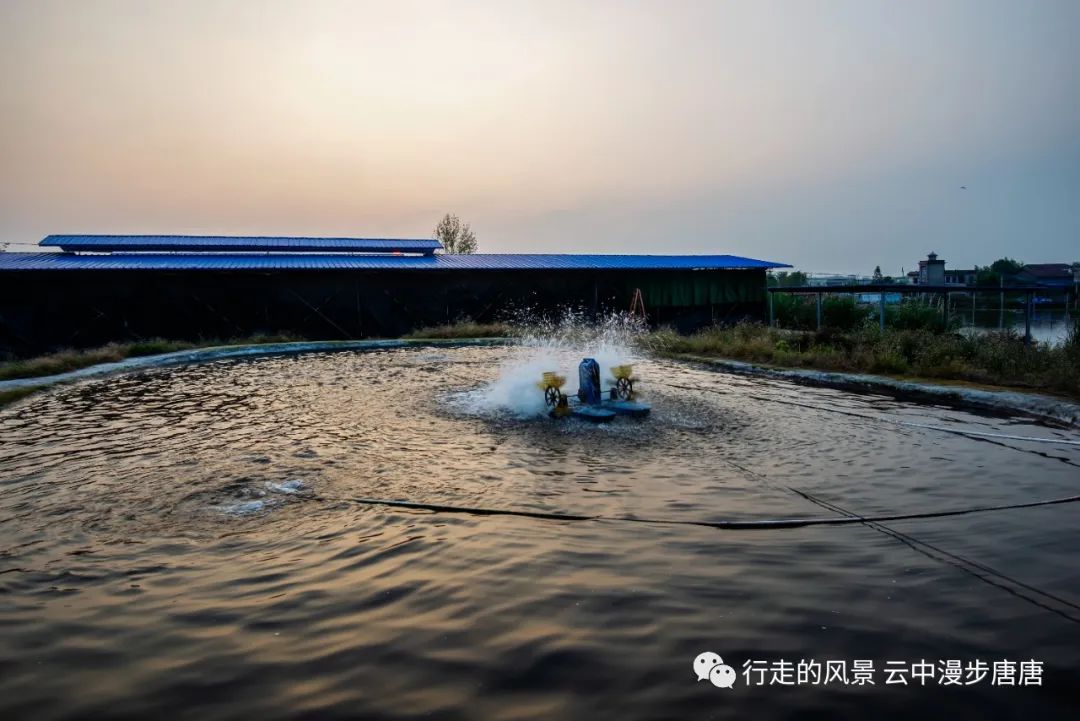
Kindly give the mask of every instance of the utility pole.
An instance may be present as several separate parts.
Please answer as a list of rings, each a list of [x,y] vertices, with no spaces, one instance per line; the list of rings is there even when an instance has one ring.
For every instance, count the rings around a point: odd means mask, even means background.
[[[1033,303],[1033,294],[1031,291],[1027,291],[1025,301],[1025,345],[1030,346],[1032,342],[1031,326]]]
[[[999,301],[999,331],[1004,330],[1004,312],[1005,296],[1003,288],[1004,286],[1004,279],[1002,275],[999,275],[999,288],[1002,289],[998,292],[1000,296]]]

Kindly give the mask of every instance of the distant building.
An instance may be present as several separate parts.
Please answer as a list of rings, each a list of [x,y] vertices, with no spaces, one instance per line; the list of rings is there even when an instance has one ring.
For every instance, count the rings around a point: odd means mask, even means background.
[[[1068,288],[1077,285],[1080,280],[1080,264],[1058,263],[1049,263],[1045,264],[1027,264],[1016,274],[1015,279],[1018,284],[1044,286],[1054,288]]]
[[[925,260],[919,260],[918,270],[907,273],[909,282],[920,285],[939,285],[972,286],[976,285],[977,269],[959,269],[945,270],[945,260],[939,258],[936,253],[931,252]]]
[[[824,287],[869,284],[873,279],[867,276],[834,274],[813,274],[808,275],[806,285],[811,286]]]
[[[899,293],[859,293],[856,297],[858,303],[867,304],[877,304],[881,302],[883,295],[885,304],[897,304],[901,302],[903,296]]]
[[[111,341],[161,337],[179,339],[226,338],[257,333],[323,339],[395,337],[419,327],[445,324],[465,316],[484,323],[502,319],[508,309],[526,309],[541,317],[554,317],[573,307],[595,315],[629,308],[636,297],[644,301],[650,323],[687,331],[721,322],[764,319],[767,314],[766,271],[788,265],[726,255],[440,254],[441,244],[431,239],[180,236],[61,236],[44,238],[41,253],[0,252],[0,357],[33,355],[61,348],[98,346]]]
[[[973,286],[976,284],[977,270],[973,269],[957,269],[953,270],[945,270],[945,285]]]
[[[926,260],[920,260],[917,279],[917,284],[924,285],[946,285],[945,261],[938,258],[938,255],[934,252],[930,252]]]

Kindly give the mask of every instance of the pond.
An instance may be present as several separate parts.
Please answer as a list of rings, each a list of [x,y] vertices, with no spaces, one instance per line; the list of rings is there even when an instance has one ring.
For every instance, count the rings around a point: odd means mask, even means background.
[[[912,514],[1023,503],[1080,494],[1079,436],[1025,420],[730,375],[675,361],[636,359],[638,387],[653,409],[650,419],[599,425],[546,419],[535,383],[545,363],[573,369],[575,350],[538,361],[521,348],[496,346],[315,353],[159,369],[53,388],[0,411],[0,712],[6,719],[111,717],[457,719],[742,718],[875,716],[1071,717],[1080,656],[1080,505],[1071,503],[873,524],[716,528],[699,523]],[[887,663],[1040,661],[1042,684],[1007,687],[985,681],[950,687],[935,679],[886,685]],[[743,669],[801,661],[872,661],[875,683],[756,683]],[[701,652],[716,652],[737,672],[732,689],[697,680],[692,663]],[[590,517],[586,520],[433,511],[423,505]]]

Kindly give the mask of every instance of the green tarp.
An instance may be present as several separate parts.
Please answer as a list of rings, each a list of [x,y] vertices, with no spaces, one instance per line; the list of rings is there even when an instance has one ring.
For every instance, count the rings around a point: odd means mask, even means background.
[[[656,273],[640,274],[629,274],[626,279],[631,295],[634,288],[640,288],[647,308],[656,306],[671,307],[682,307],[741,302],[765,302],[765,273],[759,270],[740,270],[736,271],[690,271],[665,274]]]

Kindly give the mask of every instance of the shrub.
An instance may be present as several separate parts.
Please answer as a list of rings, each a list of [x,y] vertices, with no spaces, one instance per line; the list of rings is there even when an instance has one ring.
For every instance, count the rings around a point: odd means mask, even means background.
[[[468,318],[464,318],[454,323],[437,326],[421,327],[402,337],[409,339],[449,339],[507,337],[515,335],[516,331],[509,325],[504,323],[478,323]]]
[[[942,313],[939,309],[915,299],[906,299],[897,304],[886,307],[886,323],[887,327],[905,330],[922,330],[943,331],[946,327]]]
[[[816,311],[815,302],[812,296],[808,296],[788,294],[773,294],[773,312],[776,325],[781,328],[805,330],[814,328],[816,324]]]
[[[851,297],[834,296],[823,299],[823,325],[834,329],[850,331],[858,328],[866,323],[872,318],[873,308],[865,305],[860,305]]]

